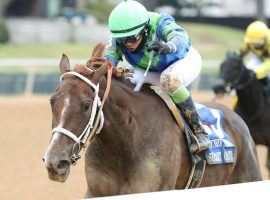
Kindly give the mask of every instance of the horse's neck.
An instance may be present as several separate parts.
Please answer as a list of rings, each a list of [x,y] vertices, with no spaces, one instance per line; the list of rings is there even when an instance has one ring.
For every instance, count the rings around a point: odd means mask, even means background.
[[[126,150],[131,149],[132,142],[134,139],[134,132],[132,124],[132,119],[134,112],[134,107],[131,105],[135,105],[134,101],[138,95],[134,94],[128,87],[113,79],[112,82],[110,92],[108,97],[104,105],[103,109],[105,120],[103,128],[100,134],[96,136],[99,141],[99,144],[103,146],[108,146],[115,151],[119,151],[124,148]],[[100,83],[101,87],[101,95],[103,95],[106,85],[106,81],[102,80]]]
[[[238,88],[236,90],[238,98],[238,105],[240,109],[242,114],[247,118],[253,117],[258,111],[259,108],[260,110],[260,106],[263,106],[263,98],[260,86],[258,81],[255,76],[253,78],[251,75],[249,70],[245,69],[241,78],[240,77],[240,81],[244,87]]]
[[[138,164],[143,158],[145,163],[147,160],[151,163],[157,159],[159,160],[168,156],[173,151],[180,161],[181,159],[181,165],[186,165],[182,168],[189,170],[189,159],[187,146],[185,142],[184,137],[168,109],[162,100],[158,98],[152,93],[145,91],[136,94],[132,89],[117,81],[113,80],[109,97],[108,97],[103,109],[105,120],[103,128],[100,134],[96,135],[94,142],[94,145],[90,145],[92,148],[92,154],[99,155],[101,151],[104,159],[105,160],[115,160],[119,165],[122,172],[129,169],[130,166]],[[186,184],[186,178],[186,174],[184,169],[181,176]],[[104,82],[102,82],[101,87],[102,91],[104,91]]]

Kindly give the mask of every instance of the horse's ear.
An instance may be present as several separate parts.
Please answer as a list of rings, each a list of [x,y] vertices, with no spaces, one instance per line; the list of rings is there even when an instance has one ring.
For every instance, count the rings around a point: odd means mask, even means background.
[[[102,57],[105,49],[105,47],[104,43],[100,42],[93,48],[93,49],[91,57]]]
[[[64,54],[62,54],[62,58],[59,65],[60,67],[61,74],[63,74],[70,71],[70,65],[68,57]]]
[[[99,82],[100,78],[104,76],[112,66],[111,62],[106,62],[94,72],[93,79],[94,82],[97,83]]]

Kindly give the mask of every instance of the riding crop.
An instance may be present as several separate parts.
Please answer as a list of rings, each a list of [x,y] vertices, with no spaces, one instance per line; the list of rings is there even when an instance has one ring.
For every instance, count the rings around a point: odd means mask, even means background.
[[[134,89],[135,92],[139,92],[141,88],[142,84],[143,85],[145,77],[146,77],[149,70],[151,66],[154,55],[154,51],[152,50],[150,53],[148,66],[143,76],[136,85],[136,87]],[[153,32],[152,41],[155,41],[156,39],[156,34],[154,33]]]

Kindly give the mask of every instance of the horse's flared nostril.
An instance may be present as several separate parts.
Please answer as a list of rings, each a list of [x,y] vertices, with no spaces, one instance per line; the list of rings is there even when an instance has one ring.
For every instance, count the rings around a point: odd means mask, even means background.
[[[61,160],[57,166],[57,169],[60,170],[62,170],[68,168],[70,166],[70,162],[66,160],[62,160],[62,162]]]
[[[45,158],[43,157],[42,156],[42,161],[45,162]]]
[[[70,162],[69,155],[67,152],[63,151],[55,151],[53,150],[46,153],[46,156],[44,156],[45,160],[45,165],[50,174],[55,174],[62,175],[66,173],[69,169],[71,163]]]

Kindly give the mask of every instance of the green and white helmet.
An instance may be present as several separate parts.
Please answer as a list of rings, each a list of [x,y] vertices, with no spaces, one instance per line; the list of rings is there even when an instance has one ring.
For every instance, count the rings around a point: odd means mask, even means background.
[[[111,34],[112,38],[118,38],[125,37],[138,34],[145,26],[148,22],[149,20],[149,16],[147,11],[145,7],[141,4],[135,1],[131,0],[125,0],[115,7],[111,13],[109,17],[109,27]]]

